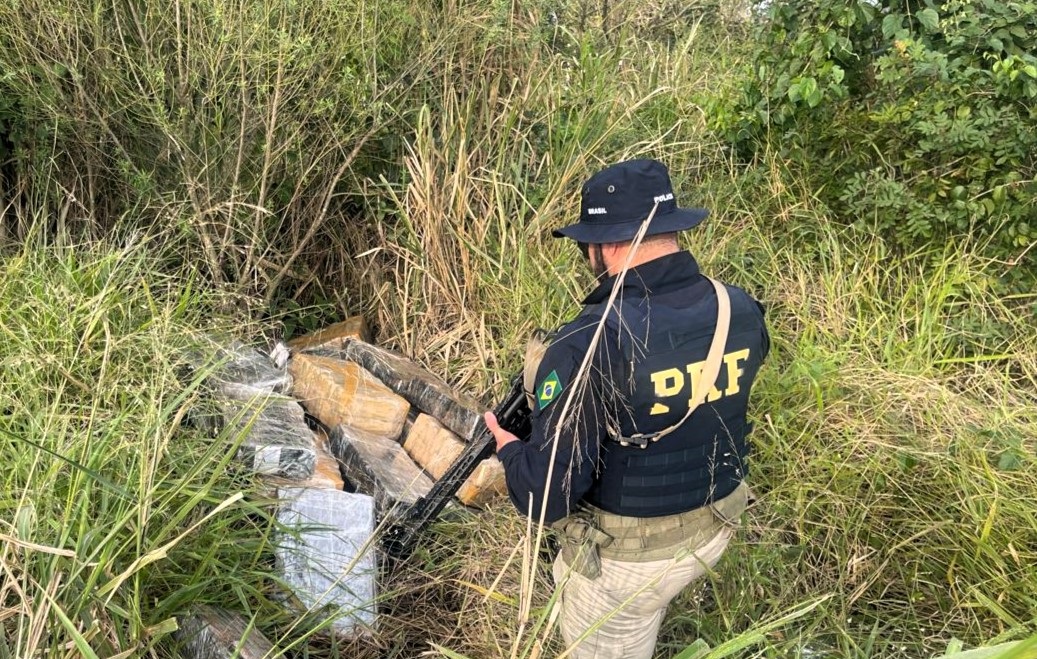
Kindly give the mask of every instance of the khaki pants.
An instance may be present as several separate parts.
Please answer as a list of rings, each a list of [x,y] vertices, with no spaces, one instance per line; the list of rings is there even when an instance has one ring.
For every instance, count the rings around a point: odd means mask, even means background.
[[[601,558],[601,575],[593,580],[571,571],[559,555],[553,565],[554,580],[561,588],[559,621],[562,635],[569,649],[588,630],[592,630],[567,656],[581,659],[652,659],[659,629],[669,603],[686,586],[705,575],[719,560],[733,535],[733,529],[724,526],[714,537],[701,547],[688,549],[680,544],[673,546],[673,558],[644,562],[632,562]]]

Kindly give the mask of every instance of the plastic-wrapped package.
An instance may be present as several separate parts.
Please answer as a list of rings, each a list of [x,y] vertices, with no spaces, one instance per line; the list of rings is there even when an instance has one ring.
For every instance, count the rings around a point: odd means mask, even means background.
[[[434,483],[410,457],[398,442],[341,425],[333,429],[330,438],[331,450],[342,466],[342,471],[349,483],[358,491],[374,495],[378,514],[388,513],[398,504],[409,506],[428,493]]]
[[[373,498],[367,495],[327,489],[303,488],[279,488],[278,520],[286,529],[279,539],[276,554],[283,581],[307,609],[316,611],[328,607],[324,612],[333,619],[331,629],[341,636],[355,636],[373,631],[376,626],[377,567],[376,550],[373,534],[375,527],[375,508]]]
[[[223,397],[241,400],[249,400],[257,396],[290,392],[292,387],[292,379],[283,363],[279,368],[271,357],[257,350],[236,342],[227,348],[221,348],[218,354],[221,364],[210,377],[218,392]]]
[[[228,400],[218,401],[223,414],[223,424],[245,434],[239,449],[238,457],[253,471],[262,475],[277,476],[292,480],[306,480],[313,476],[317,457],[316,436],[306,423],[303,409],[295,400],[284,396],[272,395],[266,398],[258,398],[251,402]]]

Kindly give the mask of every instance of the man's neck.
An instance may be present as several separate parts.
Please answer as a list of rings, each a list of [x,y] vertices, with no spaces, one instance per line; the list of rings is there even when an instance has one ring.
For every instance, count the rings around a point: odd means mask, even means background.
[[[606,262],[608,266],[608,274],[612,276],[617,275],[627,263],[628,255],[630,258],[629,268],[633,268],[658,258],[679,252],[680,248],[675,243],[663,242],[659,243],[650,242],[640,244],[631,256],[630,252],[632,245],[628,243],[621,247],[611,254]]]

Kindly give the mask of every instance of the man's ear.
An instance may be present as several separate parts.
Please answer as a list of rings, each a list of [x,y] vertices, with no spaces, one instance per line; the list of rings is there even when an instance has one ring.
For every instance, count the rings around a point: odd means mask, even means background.
[[[625,261],[630,242],[615,242],[613,243],[605,243],[601,245],[602,254],[606,263],[617,269],[621,267]]]

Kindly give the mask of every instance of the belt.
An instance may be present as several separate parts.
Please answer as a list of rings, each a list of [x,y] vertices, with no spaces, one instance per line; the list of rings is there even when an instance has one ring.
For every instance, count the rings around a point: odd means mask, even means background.
[[[642,518],[616,515],[587,504],[567,519],[567,523],[556,526],[571,540],[586,544],[589,539],[597,548],[600,556],[614,560],[641,562],[673,558],[679,548],[696,549],[706,544],[725,527],[736,528],[749,500],[749,488],[742,482],[730,495],[711,504],[685,512],[666,516]],[[577,529],[579,538],[571,537]]]

